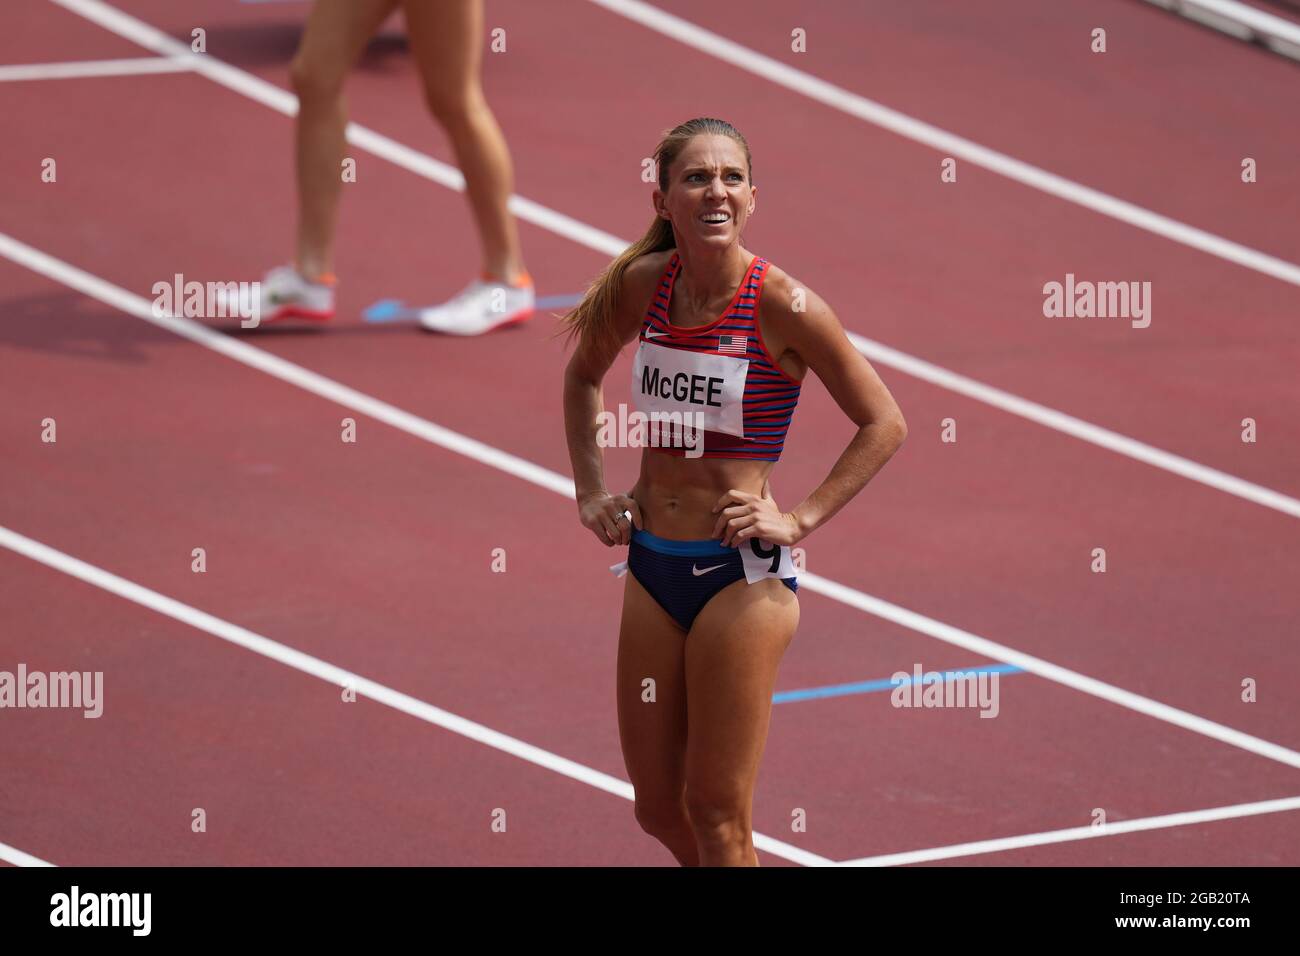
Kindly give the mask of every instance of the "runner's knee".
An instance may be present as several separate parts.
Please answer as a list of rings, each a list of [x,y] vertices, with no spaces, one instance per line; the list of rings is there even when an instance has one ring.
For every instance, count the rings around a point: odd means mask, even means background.
[[[680,802],[661,800],[637,799],[634,804],[634,812],[637,822],[644,831],[651,836],[658,836],[675,831],[687,822]]]
[[[466,125],[478,110],[486,106],[480,90],[474,87],[465,87],[425,86],[425,102],[430,112],[443,127],[452,128]]]
[[[290,68],[290,78],[292,87],[302,103],[319,104],[336,100],[342,95],[344,75],[331,65],[322,63],[317,59],[299,54],[292,62]]]
[[[688,790],[687,801],[687,812],[692,829],[699,841],[713,845],[743,843],[747,838],[749,830],[748,809],[738,795],[699,793],[692,795]]]

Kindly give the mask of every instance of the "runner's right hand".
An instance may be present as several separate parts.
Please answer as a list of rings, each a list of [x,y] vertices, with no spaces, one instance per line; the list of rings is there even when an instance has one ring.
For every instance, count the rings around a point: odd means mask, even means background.
[[[632,526],[642,529],[642,522],[638,506],[632,497],[623,494],[613,495],[603,491],[586,494],[578,503],[581,524],[591,530],[607,547],[630,544]],[[625,511],[631,514],[631,520],[621,516]]]

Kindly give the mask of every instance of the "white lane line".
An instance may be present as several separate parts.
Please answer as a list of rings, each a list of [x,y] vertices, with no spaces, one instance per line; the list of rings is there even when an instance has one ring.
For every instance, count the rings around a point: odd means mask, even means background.
[[[1273,36],[1295,44],[1300,45],[1300,25],[1288,20],[1233,0],[1172,0],[1175,7],[1189,12],[1195,8],[1211,12],[1223,17],[1233,19],[1247,27],[1254,33],[1261,36]]]
[[[1300,809],[1300,797],[1286,798],[1113,822],[1097,827],[1085,826],[906,852],[859,858],[840,862],[840,866],[893,866],[978,855],[1028,847],[1114,836],[1122,834],[1180,826]]]
[[[1300,287],[1300,266],[1232,241],[1055,174],[912,117],[816,77],[639,0],[589,0],[596,5],[701,52],[834,109],[939,151],[942,155],[956,157],[1021,184],[1257,272]]]
[[[1158,448],[915,357],[855,333],[848,332],[848,338],[860,352],[876,363],[898,370],[946,390],[954,392],[1083,441],[1162,470],[1290,516],[1300,518],[1300,500],[1266,487]]]
[[[532,745],[341,668],[171,598],[8,529],[0,525],[0,546],[110,593],[230,643],[341,688],[352,687],[360,695],[428,723],[626,800],[634,800],[634,791],[630,783]],[[826,865],[832,861],[755,832],[754,844],[759,849],[805,865]]]
[[[1185,711],[1087,676],[1025,653],[814,574],[804,571],[799,576],[800,586],[911,630],[977,654],[983,654],[1078,691],[1159,720],[1296,768],[1300,768],[1300,752],[1275,744]]]
[[[127,59],[8,65],[0,66],[0,82],[9,82],[54,79],[100,77],[183,72],[190,70],[191,66],[187,59],[168,57],[147,57]]]
[[[443,427],[200,324],[171,316],[155,316],[149,301],[0,233],[0,255],[99,301],[226,356],[242,364],[382,422],[428,442],[569,497],[576,495],[572,480],[486,444]]]
[[[6,844],[0,842],[0,859],[18,867],[52,867],[55,865]]]
[[[1200,464],[961,375],[851,332],[850,341],[872,360],[1092,444],[1202,484],[1295,517],[1300,517],[1300,501],[1268,488]],[[98,0],[50,0],[129,40],[164,55],[191,55],[198,61],[193,70],[232,90],[289,116],[296,114],[296,99],[291,93],[207,55],[194,55],[180,42]],[[463,190],[463,178],[459,170],[354,122],[348,129],[349,140],[359,147],[415,174],[452,189]],[[629,243],[520,196],[511,195],[510,206],[520,218],[603,254],[618,255]]]
[[[453,431],[187,319],[155,316],[149,301],[0,233],[0,255],[66,286],[190,340],[238,362],[444,448],[571,499],[576,495],[572,480],[550,470]],[[804,571],[800,583],[809,590],[914,631],[1021,668],[1055,682],[1153,718],[1300,769],[1300,753],[1284,747],[1056,665],[825,578]]]
[[[1171,11],[1200,24],[1220,31],[1240,40],[1259,43],[1277,53],[1300,61],[1300,26],[1290,21],[1232,0],[1146,0],[1148,2]]]

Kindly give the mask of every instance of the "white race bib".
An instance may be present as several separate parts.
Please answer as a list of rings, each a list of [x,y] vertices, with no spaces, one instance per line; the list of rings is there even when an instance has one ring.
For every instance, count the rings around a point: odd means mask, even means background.
[[[643,413],[665,415],[694,413],[691,418],[679,419],[688,423],[701,421],[704,430],[724,433],[744,438],[743,400],[748,361],[734,356],[669,348],[642,341],[636,353],[633,369],[632,395],[636,408]]]
[[[793,563],[791,548],[787,546],[777,546],[756,538],[749,538],[738,547],[742,558],[747,581],[750,585],[767,577],[784,578],[797,577]]]

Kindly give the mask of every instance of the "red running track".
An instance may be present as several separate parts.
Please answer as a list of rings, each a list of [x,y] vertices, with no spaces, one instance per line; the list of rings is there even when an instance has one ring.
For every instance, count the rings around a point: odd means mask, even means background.
[[[6,379],[4,524],[18,532],[278,641],[615,777],[623,777],[610,690],[620,587],[563,498],[362,417],[356,446],[337,440],[344,409],[245,368],[9,263],[0,263]],[[628,239],[646,225],[648,200],[637,175],[659,129],[699,111],[732,116],[754,145],[761,206],[749,244],[819,289],[852,330],[1232,473],[1294,494],[1293,321],[1298,290],[970,168],[951,203],[936,202],[933,153],[698,55],[586,3],[555,16],[500,4],[513,53],[488,60],[489,94],[513,146],[522,194]],[[637,830],[625,801],[369,702],[340,706],[336,689],[5,552],[3,662],[105,670],[111,720],[18,711],[0,749],[7,764],[31,769],[0,788],[0,841],[60,863],[669,863],[667,855]],[[839,519],[808,542],[809,570],[915,611],[1286,747],[1296,748],[1292,519],[881,368],[913,426],[906,450]],[[834,860],[1084,825],[1101,806],[1113,821],[1294,795],[1295,769],[1028,675],[1004,678],[1001,722],[962,712],[898,712],[877,694],[778,705],[755,806],[755,829]],[[196,75],[0,84],[0,105],[21,131],[5,163],[1,231],[142,296],[171,273],[249,279],[286,255],[291,219],[289,120]],[[378,297],[437,300],[476,268],[462,197],[366,155],[344,202],[342,320],[327,334],[264,331],[239,339],[558,472],[567,473],[559,400],[560,349],[546,320],[481,340],[445,340],[362,323],[354,316]],[[879,91],[844,57],[803,67],[1013,154],[1293,260],[1267,212],[1223,214],[1169,181],[1156,189],[1102,149],[1073,153],[1073,168],[1007,133],[1009,73],[980,65],[990,102],[943,116]],[[781,673],[782,691],[984,662],[966,652],[805,591],[802,626]],[[1300,844],[1276,814],[956,860],[960,863],[1206,864],[1295,862]],[[1153,328],[1053,327],[1033,312],[1042,280],[1065,273],[1151,276],[1161,294]],[[355,119],[439,158],[451,157],[422,112],[407,59],[382,43],[348,88]],[[203,10],[211,53],[282,85],[301,8],[210,4]],[[819,384],[809,387],[774,487],[780,501],[806,493],[825,474],[850,430]],[[35,5],[43,39],[0,45],[6,63],[136,56],[140,51],[63,10]],[[524,225],[527,256],[544,293],[580,290],[604,257],[544,230]],[[1267,116],[1196,101],[1230,137],[1267,129]],[[995,40],[970,28],[946,38],[956,62],[979,63]],[[746,43],[758,18],[788,32],[780,7],[764,4],[761,17],[705,23]],[[164,3],[133,3],[130,12],[180,37],[190,26]],[[1172,163],[1202,163],[1174,123],[1151,147]],[[1234,423],[1258,407],[1270,440],[1242,447]],[[1042,45],[1033,20],[1008,4],[1006,29]],[[1234,72],[1270,77],[1274,62],[1249,50]],[[60,156],[56,187],[29,174],[43,155]],[[1150,45],[1192,42],[1138,17]],[[865,311],[846,292],[865,267],[873,294]],[[612,455],[610,480],[631,481],[635,457]],[[626,401],[624,363],[611,380],[607,402]],[[1239,702],[1242,676],[1260,680],[1260,702]],[[957,418],[960,442],[940,444],[937,422]],[[58,419],[58,445],[38,443],[39,421]],[[193,807],[209,809],[209,833],[189,833]],[[1094,546],[1111,557],[1105,577],[1087,571]],[[194,546],[208,549],[208,574],[189,572]],[[1112,97],[1113,123],[1144,126]],[[807,834],[789,832],[794,807],[809,813]],[[489,571],[494,547],[507,549],[508,573]],[[1173,82],[1148,63],[1142,89]],[[508,811],[508,834],[490,832],[495,807]],[[1225,320],[1215,295],[1251,317]]]

